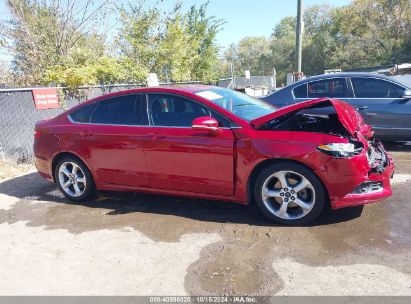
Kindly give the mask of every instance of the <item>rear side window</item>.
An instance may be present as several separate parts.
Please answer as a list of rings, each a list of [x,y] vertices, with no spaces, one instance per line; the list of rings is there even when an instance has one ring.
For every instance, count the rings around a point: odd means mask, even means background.
[[[340,98],[344,97],[348,97],[347,91],[344,78],[335,78],[333,79],[329,79],[318,81],[308,83],[308,98],[333,97],[340,97]]]
[[[74,112],[73,111],[70,115],[71,119],[77,122],[84,123],[88,123],[90,120],[90,115],[95,105],[95,103],[93,103],[82,107]]]
[[[293,90],[294,96],[296,98],[307,98],[307,84],[303,84],[303,85],[295,87]]]
[[[395,84],[388,81],[378,79],[370,78],[353,78],[351,79],[355,95],[355,97],[362,98],[401,98],[405,89],[400,86]]]
[[[147,125],[148,121],[147,117],[145,96],[144,94],[140,95],[131,94],[111,98],[99,102],[95,109],[92,111],[90,122],[98,124],[130,125]]]

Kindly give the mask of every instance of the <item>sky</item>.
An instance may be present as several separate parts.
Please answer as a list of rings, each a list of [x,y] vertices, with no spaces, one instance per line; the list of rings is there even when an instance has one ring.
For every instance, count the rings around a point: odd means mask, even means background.
[[[276,24],[284,17],[296,15],[297,7],[297,0],[210,0],[208,10],[209,14],[225,21],[222,30],[218,33],[217,42],[223,49],[247,36],[269,36],[272,32]],[[350,0],[304,0],[303,4],[305,8],[313,5],[324,4],[328,4],[335,7],[346,5],[350,3]],[[0,19],[7,19],[9,15],[5,3],[6,0],[0,0]],[[194,4],[199,5],[205,2],[203,0],[183,0],[183,9],[187,9]],[[165,10],[170,9],[174,4],[176,0],[164,0],[161,4]],[[0,59],[10,60],[10,56],[0,50]],[[150,3],[154,3],[158,0],[146,0]],[[128,0],[120,0],[126,2]]]
[[[217,35],[218,44],[225,47],[240,40],[246,36],[270,36],[276,24],[283,18],[289,16],[295,16],[297,12],[297,0],[210,0],[208,9],[209,15],[213,15],[226,21],[221,32]],[[321,4],[328,4],[332,6],[337,7],[349,4],[351,0],[303,0],[304,7]],[[200,4],[204,2],[200,0],[183,0],[184,7],[189,7],[193,4]]]

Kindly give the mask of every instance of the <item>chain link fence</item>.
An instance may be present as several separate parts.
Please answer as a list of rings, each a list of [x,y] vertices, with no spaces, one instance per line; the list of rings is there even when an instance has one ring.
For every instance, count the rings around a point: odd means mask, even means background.
[[[121,84],[117,85],[80,87],[75,97],[71,96],[65,88],[60,88],[65,96],[63,104],[64,108],[41,110],[35,108],[32,92],[32,88],[8,89],[0,90],[0,160],[6,161],[13,161],[19,163],[33,161],[33,153],[32,148],[34,136],[34,126],[37,121],[53,117],[78,104],[88,99],[112,92],[141,87],[144,85],[126,84]],[[200,84],[199,80],[190,82],[178,83],[162,83],[159,85],[194,84]]]

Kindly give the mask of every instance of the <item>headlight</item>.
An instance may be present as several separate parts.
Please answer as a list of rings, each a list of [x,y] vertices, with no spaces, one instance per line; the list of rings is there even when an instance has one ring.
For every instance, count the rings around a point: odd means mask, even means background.
[[[336,158],[344,158],[351,157],[357,155],[362,151],[363,147],[362,143],[358,142],[354,143],[334,143],[324,144],[320,145],[317,149],[322,152],[326,154],[330,155]]]

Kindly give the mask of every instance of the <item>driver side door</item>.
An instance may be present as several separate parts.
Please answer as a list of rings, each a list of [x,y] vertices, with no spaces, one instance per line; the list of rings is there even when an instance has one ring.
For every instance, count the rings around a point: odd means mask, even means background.
[[[212,112],[200,103],[178,95],[158,93],[148,93],[148,104],[150,125],[147,129],[147,139],[144,146],[147,166],[147,174],[151,188],[200,193],[204,193],[220,195],[232,195],[234,191],[234,138],[231,129],[222,125],[221,133],[215,135],[203,130],[196,130],[192,128],[192,120],[198,117],[211,116]]]

